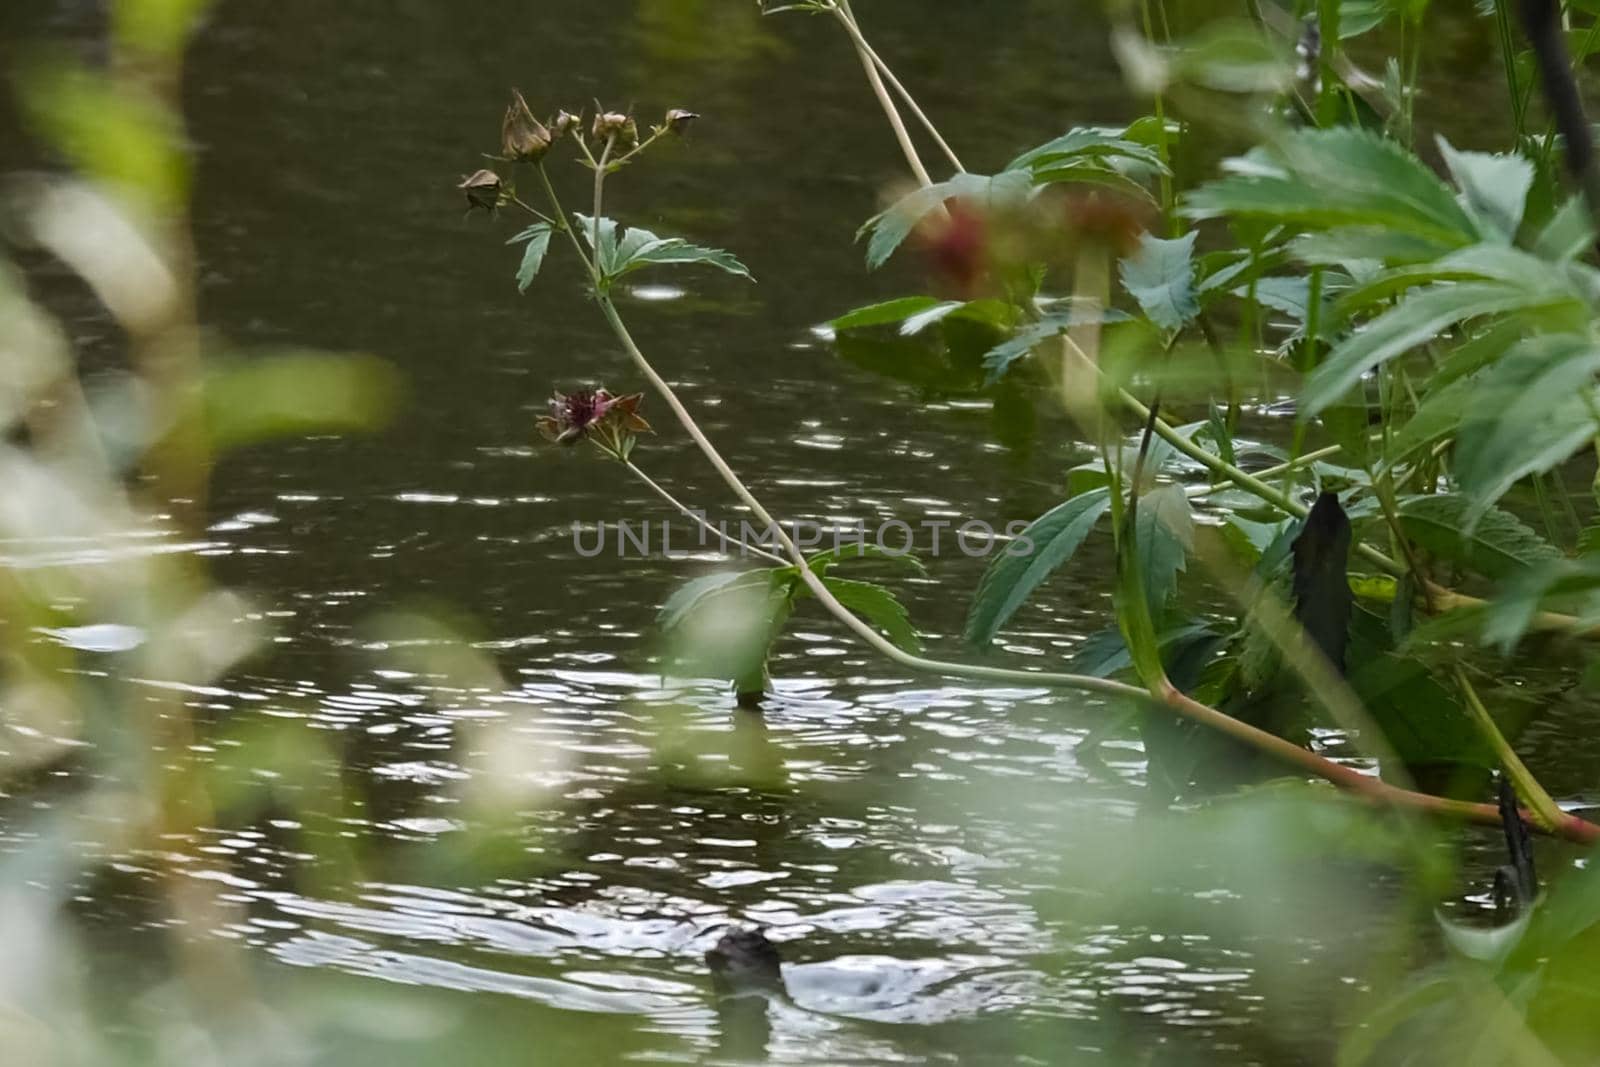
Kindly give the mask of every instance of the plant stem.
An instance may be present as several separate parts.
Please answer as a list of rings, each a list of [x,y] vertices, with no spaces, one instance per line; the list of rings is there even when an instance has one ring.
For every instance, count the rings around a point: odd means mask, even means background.
[[[870,47],[858,29],[849,11],[847,0],[839,0],[831,9],[851,38],[870,84],[886,117],[892,128],[909,167],[922,187],[931,186],[933,182],[920,157],[905,125],[879,73],[877,65],[873,60]]]
[[[862,34],[853,13],[846,2],[840,9],[840,13],[853,29],[852,38],[858,49],[864,49],[883,77],[901,98],[905,105],[920,122],[941,150],[957,172],[966,172],[966,168],[929,118],[886,63],[870,45]]]
[[[1329,445],[1297,457],[1291,460],[1257,472],[1256,478],[1265,479],[1287,474],[1306,468],[1341,451],[1341,445]],[[1226,488],[1224,483],[1210,485],[1186,487],[1186,492],[1191,499],[1207,496]]]
[[[1538,826],[1547,830],[1557,825],[1563,814],[1560,808],[1522,762],[1506,739],[1481,701],[1462,667],[1457,663],[1453,672],[1465,698],[1469,713],[1516,787],[1519,794],[1528,804]]]
[[[703,530],[717,536],[725,550],[736,545],[745,552],[756,555],[782,566],[790,566],[790,561],[786,558],[756,546],[751,545],[739,538],[731,537],[723,530],[707,521],[701,512],[696,511],[681,502],[630,460],[622,460],[623,465],[644,484],[668,504],[695,523]]]

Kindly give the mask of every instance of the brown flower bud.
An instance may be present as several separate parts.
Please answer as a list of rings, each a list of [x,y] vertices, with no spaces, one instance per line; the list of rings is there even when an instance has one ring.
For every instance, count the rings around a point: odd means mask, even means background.
[[[580,126],[581,117],[563,109],[557,113],[550,126],[550,132],[553,139],[559,139]]]
[[[481,169],[461,181],[457,187],[464,192],[470,211],[482,209],[492,214],[501,205],[503,192],[501,178],[493,170]]]
[[[550,130],[535,118],[520,91],[513,90],[513,100],[506,110],[502,130],[502,155],[511,160],[535,162],[542,158],[550,148],[553,138]]]
[[[662,128],[675,134],[683,134],[692,123],[701,116],[685,109],[675,108],[668,111],[665,116]]]

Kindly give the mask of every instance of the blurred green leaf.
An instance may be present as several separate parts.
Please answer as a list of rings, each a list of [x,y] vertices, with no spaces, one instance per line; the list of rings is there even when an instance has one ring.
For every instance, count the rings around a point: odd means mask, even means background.
[[[1140,236],[1140,247],[1136,253],[1120,261],[1120,275],[1124,285],[1155,324],[1170,333],[1180,330],[1199,313],[1199,305],[1195,295],[1193,250],[1198,231],[1192,231],[1177,239],[1161,239],[1147,233]]]
[[[1453,467],[1462,489],[1475,503],[1463,516],[1469,525],[1521,477],[1550,469],[1567,459],[1600,431],[1600,395],[1596,392],[1595,376],[1600,370],[1600,348],[1582,335],[1549,335],[1530,338],[1513,348],[1478,378],[1459,429]]]
[[[401,379],[390,365],[374,357],[300,351],[214,359],[208,367],[204,385],[204,406],[210,437],[215,447],[225,449],[286,436],[372,430],[384,426],[396,410],[402,392]]]
[[[1109,490],[1101,487],[1069,499],[1038,518],[992,560],[970,604],[964,638],[973,645],[986,646],[1030,595],[1055,569],[1070,559],[1111,504]]]
[[[1138,533],[1137,542],[1141,560],[1142,578],[1152,620],[1161,618],[1176,588],[1179,574],[1185,569],[1187,555],[1193,550],[1194,534],[1193,516],[1187,495],[1181,485],[1171,484],[1151,490],[1140,499],[1137,516]]]
[[[1496,508],[1488,508],[1474,524],[1468,519],[1481,511],[1471,497],[1454,494],[1412,496],[1402,499],[1397,508],[1400,524],[1406,536],[1437,558],[1459,564],[1488,578],[1505,578],[1540,562],[1559,557],[1559,551],[1513,515]]]
[[[1478,220],[1484,231],[1508,242],[1515,237],[1520,227],[1525,203],[1534,178],[1534,167],[1531,161],[1514,154],[1493,154],[1457,150],[1440,134],[1436,142],[1453,179],[1462,193],[1468,208]]]

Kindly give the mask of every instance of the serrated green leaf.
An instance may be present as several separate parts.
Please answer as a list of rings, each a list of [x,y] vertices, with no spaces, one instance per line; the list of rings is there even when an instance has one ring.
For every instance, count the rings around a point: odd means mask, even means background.
[[[1137,543],[1141,561],[1142,580],[1153,619],[1159,619],[1176,587],[1179,574],[1185,569],[1187,555],[1193,550],[1194,532],[1193,516],[1187,495],[1181,485],[1171,484],[1150,491],[1141,498],[1137,512],[1138,522]]]
[[[1070,559],[1111,504],[1108,489],[1098,488],[1072,498],[1045,513],[995,556],[984,574],[970,606],[965,629],[965,640],[975,645],[986,646],[1022,604],[1055,569]]]
[[[646,242],[631,252],[625,247],[619,251],[619,262],[613,274],[619,276],[653,265],[697,264],[711,266],[734,275],[754,280],[747,267],[729,252],[693,244],[678,238],[664,238]]]
[[[1191,232],[1177,239],[1159,239],[1147,233],[1141,236],[1139,250],[1120,262],[1120,276],[1125,287],[1133,295],[1152,322],[1169,333],[1179,331],[1199,313],[1199,305],[1195,295],[1193,250],[1198,231]]]
[[[1466,514],[1467,521],[1496,500],[1522,476],[1548,470],[1570,457],[1599,431],[1595,374],[1600,371],[1600,348],[1578,335],[1547,335],[1527,339],[1511,349],[1497,363],[1479,375],[1458,434],[1453,470],[1463,490],[1477,505]]]
[[[1440,134],[1436,140],[1444,161],[1470,210],[1485,230],[1508,242],[1515,237],[1519,229],[1527,196],[1534,179],[1534,167],[1531,161],[1515,154],[1494,154],[1457,150]]]
[[[926,569],[920,559],[908,552],[891,552],[869,541],[856,541],[838,545],[834,548],[817,552],[807,557],[807,565],[816,573],[821,574],[837,563],[858,560],[882,560],[921,575],[926,575]]]
[[[1039,343],[1066,332],[1074,326],[1093,322],[1108,323],[1128,320],[1129,316],[1119,310],[1093,304],[1086,310],[1053,310],[1038,321],[1019,330],[1010,338],[992,348],[984,355],[985,385],[995,385],[1017,360],[1027,356]]]
[[[1402,499],[1397,508],[1401,528],[1407,537],[1437,558],[1460,564],[1483,576],[1497,579],[1509,577],[1533,565],[1560,556],[1559,551],[1513,515],[1498,508],[1488,508],[1473,526],[1468,518],[1479,510],[1476,500],[1464,494],[1416,495]]]
[[[1340,343],[1306,379],[1301,400],[1307,414],[1317,414],[1355,385],[1363,374],[1468,319],[1543,306],[1570,299],[1568,294],[1554,296],[1496,283],[1444,283],[1417,291],[1392,310],[1385,313]]]
[[[904,651],[918,654],[921,650],[920,636],[910,622],[906,609],[886,587],[875,583],[827,576],[823,578],[824,584],[844,606],[863,617],[885,633],[888,638]]]
[[[673,592],[658,611],[657,624],[662,630],[670,630],[681,624],[690,613],[704,607],[716,597],[770,585],[776,573],[785,568],[764,568],[755,570],[732,572],[718,572],[702,576],[686,583]]]
[[[1600,557],[1589,556],[1575,560],[1551,559],[1532,565],[1504,582],[1483,619],[1482,638],[1485,643],[1497,645],[1507,655],[1527,632],[1537,612],[1548,609],[1576,614],[1579,629],[1591,624],[1600,611]]]
[[[516,277],[519,292],[526,292],[539,271],[551,240],[552,229],[547,223],[539,223],[529,227],[512,239],[512,242],[525,241],[526,245]]]
[[[993,177],[964,173],[912,192],[866,223],[859,232],[869,235],[867,257],[868,269],[877,269],[893,254],[921,220],[950,199],[972,200],[986,208],[1017,205],[1026,198],[1032,187],[1031,175],[1024,171],[1007,171]]]
[[[1393,141],[1356,127],[1298,130],[1271,147],[1228,161],[1233,175],[1205,185],[1185,198],[1183,213],[1196,219],[1229,215],[1255,217],[1311,228],[1346,226],[1378,227],[1458,247],[1481,240],[1481,230],[1442,182],[1414,156]]]

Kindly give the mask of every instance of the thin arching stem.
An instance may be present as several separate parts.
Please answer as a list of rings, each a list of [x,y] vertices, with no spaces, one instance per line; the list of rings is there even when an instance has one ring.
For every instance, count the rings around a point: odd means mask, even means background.
[[[737,546],[746,553],[755,555],[781,566],[788,566],[791,562],[784,557],[748,543],[739,538],[729,536],[725,531],[706,520],[703,513],[692,509],[680,501],[630,460],[623,460],[623,465],[651,490],[665,502],[695,523],[703,530],[718,538],[725,550]]]

